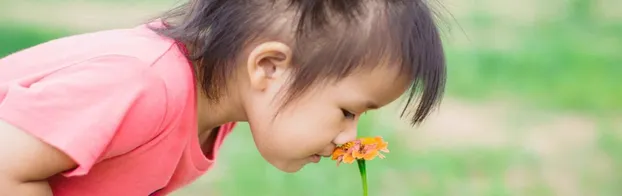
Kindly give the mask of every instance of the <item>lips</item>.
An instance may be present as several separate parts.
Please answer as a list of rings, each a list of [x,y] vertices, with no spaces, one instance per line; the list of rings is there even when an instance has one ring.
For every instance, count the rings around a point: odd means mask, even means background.
[[[311,161],[311,162],[315,163],[319,163],[321,159],[321,156],[316,154],[317,155],[313,155],[310,157]]]

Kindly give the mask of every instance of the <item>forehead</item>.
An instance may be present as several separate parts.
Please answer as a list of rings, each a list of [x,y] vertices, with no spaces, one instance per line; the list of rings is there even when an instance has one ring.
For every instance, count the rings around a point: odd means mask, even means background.
[[[410,82],[407,75],[401,73],[397,66],[390,67],[388,66],[380,66],[373,69],[355,72],[336,83],[336,94],[357,97],[355,98],[364,101],[369,101],[380,107],[381,107],[397,99],[407,90],[410,85]]]

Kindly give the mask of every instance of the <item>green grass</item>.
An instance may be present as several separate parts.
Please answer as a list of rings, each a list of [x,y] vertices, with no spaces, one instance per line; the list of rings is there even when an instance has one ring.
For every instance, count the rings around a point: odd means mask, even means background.
[[[36,27],[27,25],[10,22],[0,22],[0,57],[3,57],[12,53],[38,44],[53,39],[61,37],[70,33],[69,31],[65,31],[57,29],[41,29],[40,27]]]
[[[598,195],[619,195],[622,191],[619,182],[622,182],[622,133],[619,129],[617,130],[611,125],[614,120],[603,122],[600,128],[597,143],[597,147],[600,152],[603,159],[610,161],[608,166],[611,167],[612,172],[608,175],[596,175],[588,173],[584,174],[585,186],[598,190]]]
[[[523,34],[520,38],[520,45],[510,51],[496,50],[484,47],[465,50],[449,49],[449,73],[448,90],[450,94],[458,96],[482,100],[502,94],[509,96],[518,96],[518,99],[547,108],[576,110],[593,113],[619,113],[622,109],[622,91],[620,91],[619,75],[622,71],[622,55],[618,55],[622,48],[622,24],[616,24],[586,27],[563,23],[537,25],[528,30],[523,30]]]

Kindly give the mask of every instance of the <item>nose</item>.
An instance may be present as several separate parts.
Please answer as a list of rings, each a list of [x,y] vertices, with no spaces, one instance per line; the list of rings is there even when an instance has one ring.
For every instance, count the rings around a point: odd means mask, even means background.
[[[357,133],[357,128],[356,123],[353,123],[353,125],[347,128],[342,132],[338,135],[337,135],[333,141],[333,143],[337,145],[341,145],[350,141],[352,141],[356,139]]]

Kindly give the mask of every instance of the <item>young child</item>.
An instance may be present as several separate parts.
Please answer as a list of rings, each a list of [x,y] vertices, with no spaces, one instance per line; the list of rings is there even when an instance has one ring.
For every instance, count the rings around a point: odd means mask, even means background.
[[[252,1],[228,0],[194,0],[167,16],[138,27],[76,35],[51,41],[15,53],[0,60],[0,191],[0,195],[57,195],[62,196],[85,195],[126,195],[130,196],[165,195],[192,182],[209,169],[217,156],[220,145],[238,121],[248,122],[257,148],[265,160],[284,172],[296,172],[309,162],[318,162],[322,156],[329,156],[335,146],[356,138],[358,117],[364,112],[384,106],[408,92],[408,106],[415,106],[412,123],[420,123],[440,99],[445,79],[444,54],[432,13],[422,0],[370,0],[366,1],[306,0]]]

